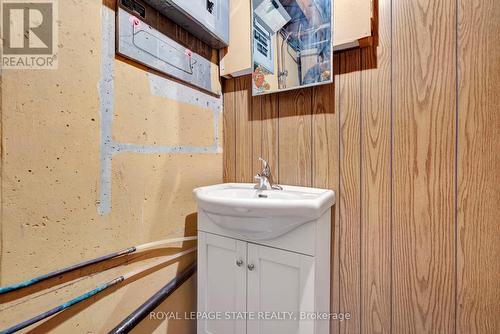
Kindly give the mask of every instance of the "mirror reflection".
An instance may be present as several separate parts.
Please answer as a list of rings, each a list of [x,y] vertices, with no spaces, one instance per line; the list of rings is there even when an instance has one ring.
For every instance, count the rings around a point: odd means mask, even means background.
[[[253,0],[253,95],[258,95],[308,86],[332,82],[332,7],[331,0]]]

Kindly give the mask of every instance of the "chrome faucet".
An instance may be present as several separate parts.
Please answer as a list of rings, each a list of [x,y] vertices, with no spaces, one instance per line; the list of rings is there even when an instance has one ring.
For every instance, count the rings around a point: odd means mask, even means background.
[[[259,161],[261,161],[263,165],[263,170],[254,177],[254,179],[258,182],[255,186],[255,189],[262,190],[280,190],[284,189],[282,187],[278,185],[273,183],[273,179],[270,167],[267,161],[260,157],[259,156]]]

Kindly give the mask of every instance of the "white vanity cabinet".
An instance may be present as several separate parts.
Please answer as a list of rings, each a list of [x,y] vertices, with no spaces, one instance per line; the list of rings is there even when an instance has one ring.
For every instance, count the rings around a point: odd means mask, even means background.
[[[298,316],[300,312],[314,312],[314,257],[241,241],[200,231],[198,237],[198,312],[211,313],[220,312],[221,320],[199,320],[198,334],[215,334],[252,333],[258,334],[273,333],[314,333],[314,322],[290,318]],[[260,312],[272,312],[268,316],[282,316],[281,320],[259,319]],[[238,319],[241,315],[255,315],[255,320]]]
[[[263,334],[268,333],[314,333],[314,323],[310,321],[301,321],[299,312],[305,312],[310,313],[314,311],[314,257],[254,244],[248,244],[248,266],[255,266],[253,270],[248,269],[247,282],[247,309],[254,314],[261,312],[292,312],[297,319],[273,320],[251,320],[247,322],[247,333]]]
[[[331,210],[334,200],[334,192],[327,190],[284,186],[282,191],[256,191],[251,184],[224,184],[194,190],[198,203],[198,334],[329,334],[329,321],[310,319],[317,314],[328,315],[330,311],[330,266]]]
[[[198,312],[214,313],[231,311],[236,312],[246,312],[247,304],[247,272],[246,268],[247,250],[247,243],[241,241],[203,232],[198,232]],[[246,321],[234,320],[205,319],[198,322],[198,333],[208,334],[225,333],[246,333]]]
[[[330,268],[331,208],[335,200],[335,193],[330,190],[288,186],[283,186],[281,190],[256,190],[254,184],[230,183],[199,188],[194,190],[198,205],[198,334],[329,334],[329,321],[311,319],[313,315],[320,314],[328,316],[330,311]]]

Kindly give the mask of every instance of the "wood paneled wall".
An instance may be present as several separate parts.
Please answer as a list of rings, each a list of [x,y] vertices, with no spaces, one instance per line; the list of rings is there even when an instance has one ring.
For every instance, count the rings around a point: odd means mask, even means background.
[[[279,183],[330,188],[338,192],[333,220],[334,234],[332,249],[332,312],[350,312],[351,320],[332,323],[332,333],[500,333],[500,139],[500,3],[495,0],[390,1],[378,0],[378,47],[347,51],[334,55],[335,84],[251,98],[251,77],[243,77],[225,81],[224,138],[224,177],[226,181],[251,182],[259,169],[258,156],[268,158]]]

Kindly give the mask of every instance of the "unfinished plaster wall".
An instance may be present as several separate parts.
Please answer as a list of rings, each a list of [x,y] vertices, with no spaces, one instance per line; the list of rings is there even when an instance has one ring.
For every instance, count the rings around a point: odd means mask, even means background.
[[[221,100],[154,74],[114,57],[114,12],[100,0],[59,1],[59,66],[57,70],[3,71],[2,75],[1,262],[0,285],[17,282],[55,269],[131,246],[165,238],[193,235],[196,229],[195,203],[192,197],[192,188],[222,181],[222,159],[219,142],[221,135]],[[143,274],[31,328],[32,332],[66,333],[70,332],[99,333],[109,330],[195,259],[193,254],[175,263]],[[78,271],[19,293],[2,296],[0,300],[0,329],[24,320],[78,295],[99,284],[160,257],[192,247],[195,243],[186,243],[172,248],[121,259]],[[195,309],[195,280],[191,279],[161,306],[160,310],[191,311]],[[194,333],[195,323],[185,321],[148,321],[142,323],[137,332]]]

